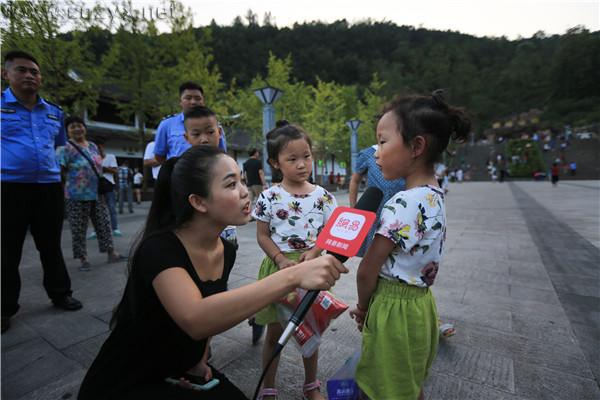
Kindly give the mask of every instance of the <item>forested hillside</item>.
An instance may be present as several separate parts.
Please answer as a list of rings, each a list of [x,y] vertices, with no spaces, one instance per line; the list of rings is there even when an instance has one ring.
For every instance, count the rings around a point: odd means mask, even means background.
[[[541,31],[533,37],[512,41],[502,38],[479,38],[455,32],[432,31],[387,23],[365,23],[350,25],[344,20],[329,24],[316,23],[295,25],[291,28],[279,28],[250,21],[244,24],[239,20],[231,26],[210,26],[211,41],[215,60],[226,82],[235,79],[241,86],[248,85],[257,74],[264,74],[269,51],[281,58],[291,55],[294,77],[300,81],[313,84],[319,78],[324,81],[334,81],[340,84],[365,86],[369,84],[373,73],[377,73],[382,81],[387,82],[382,93],[388,97],[403,92],[420,92],[427,93],[436,88],[446,88],[454,102],[467,106],[484,126],[493,118],[537,108],[545,110],[544,119],[560,123],[585,123],[600,120],[600,32],[591,33],[576,27],[563,35],[546,36]],[[201,38],[208,31],[198,29],[195,33]]]

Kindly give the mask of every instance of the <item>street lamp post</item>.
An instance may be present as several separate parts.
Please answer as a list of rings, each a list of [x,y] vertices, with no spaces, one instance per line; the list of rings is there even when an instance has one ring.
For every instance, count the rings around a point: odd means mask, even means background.
[[[272,177],[271,170],[268,164],[267,142],[266,137],[267,133],[275,127],[275,111],[273,103],[279,99],[283,93],[280,89],[268,86],[254,90],[254,93],[259,99],[263,105],[263,150],[262,159],[265,178],[268,183],[271,183]]]
[[[362,121],[357,119],[353,119],[346,122],[346,125],[350,128],[351,132],[350,146],[351,148],[351,174],[356,170],[356,163],[358,152],[358,135],[357,131]]]

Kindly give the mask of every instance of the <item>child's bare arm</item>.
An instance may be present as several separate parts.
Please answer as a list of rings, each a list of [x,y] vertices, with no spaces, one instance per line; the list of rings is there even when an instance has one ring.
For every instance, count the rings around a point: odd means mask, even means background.
[[[259,245],[266,255],[272,259],[280,269],[282,269],[296,264],[297,263],[289,259],[282,253],[277,245],[272,241],[269,229],[269,225],[267,222],[259,221],[257,219],[257,240]]]
[[[379,235],[375,235],[370,247],[360,264],[357,272],[358,308],[362,310],[367,310],[371,297],[377,286],[378,275],[386,259],[393,249],[395,245],[391,240]]]

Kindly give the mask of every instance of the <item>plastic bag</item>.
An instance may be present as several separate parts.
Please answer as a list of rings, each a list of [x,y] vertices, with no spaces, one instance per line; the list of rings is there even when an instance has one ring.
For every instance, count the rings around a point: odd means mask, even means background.
[[[360,358],[360,349],[347,359],[343,366],[331,376],[327,382],[327,392],[329,400],[358,400],[360,391],[355,380],[355,375],[358,362]]]
[[[293,334],[296,342],[304,358],[308,358],[313,355],[320,345],[321,340],[321,336],[313,330],[309,324],[304,320],[296,329]],[[283,327],[286,327],[293,312],[293,310],[282,304],[275,303],[279,320]]]
[[[305,319],[317,333],[321,335],[325,332],[331,321],[343,313],[349,306],[328,291],[320,291],[318,296],[311,306],[310,310],[306,315]],[[303,289],[296,289],[280,300],[280,303],[294,310],[307,292]]]

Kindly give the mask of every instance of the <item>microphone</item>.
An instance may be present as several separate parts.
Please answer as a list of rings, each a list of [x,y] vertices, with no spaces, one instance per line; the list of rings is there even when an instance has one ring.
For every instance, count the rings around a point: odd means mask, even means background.
[[[290,319],[286,328],[278,341],[278,347],[283,348],[291,336],[294,331],[300,324],[313,303],[319,295],[320,290],[309,290],[305,295],[290,318]],[[360,210],[376,212],[380,204],[383,197],[383,192],[379,189],[375,187],[368,187],[364,193],[356,204],[354,208]],[[333,252],[328,250],[327,253],[332,255],[341,262],[345,262],[348,258],[347,256]]]

